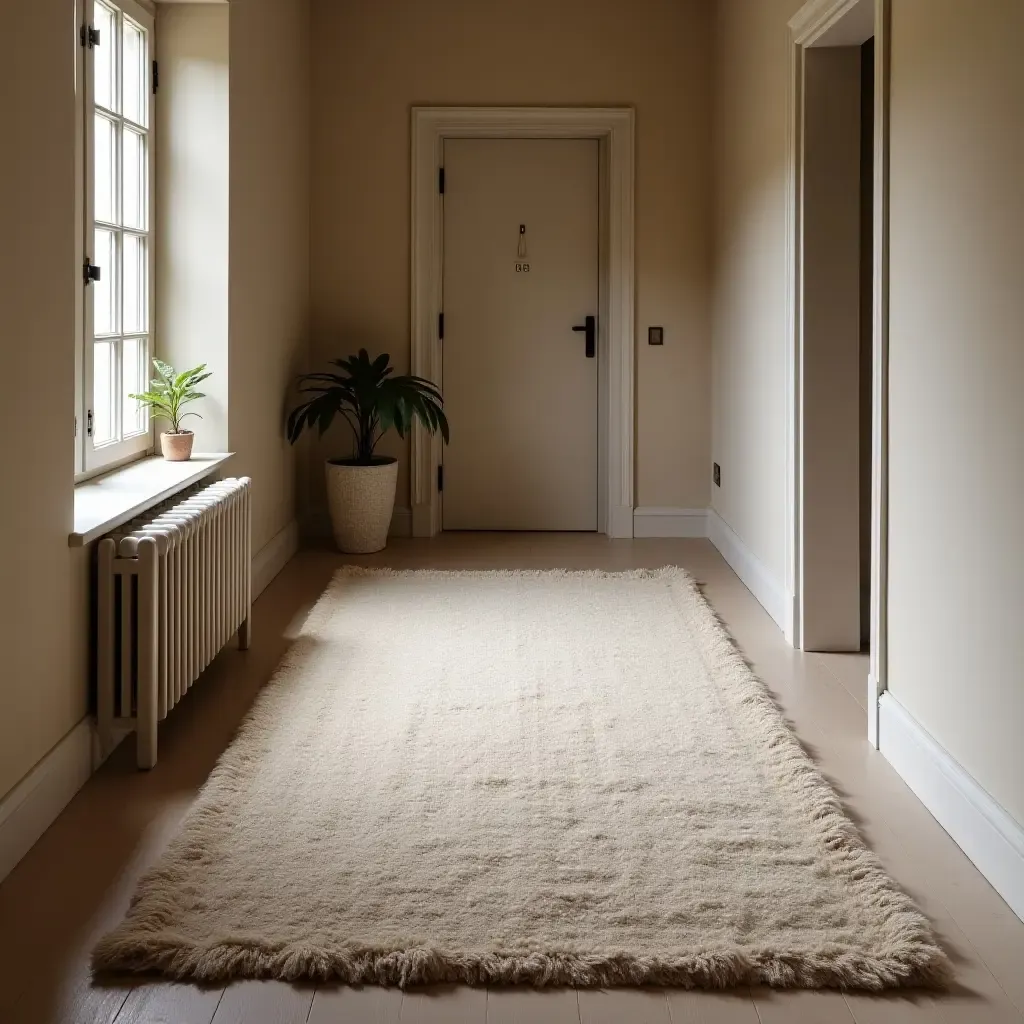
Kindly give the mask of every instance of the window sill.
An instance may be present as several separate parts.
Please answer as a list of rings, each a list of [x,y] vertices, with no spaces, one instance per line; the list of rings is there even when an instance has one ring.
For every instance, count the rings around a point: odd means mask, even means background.
[[[148,457],[91,480],[76,485],[74,491],[74,531],[68,536],[69,547],[81,547],[101,537],[106,533],[192,484],[213,474],[231,457],[233,453],[195,453],[189,461],[176,463],[166,461],[160,456]]]

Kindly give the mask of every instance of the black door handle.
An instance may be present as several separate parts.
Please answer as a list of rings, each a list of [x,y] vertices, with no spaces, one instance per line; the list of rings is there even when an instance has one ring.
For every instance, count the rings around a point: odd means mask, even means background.
[[[575,332],[585,332],[585,354],[587,358],[594,358],[596,355],[596,317],[587,315],[583,325],[574,325],[572,329]]]

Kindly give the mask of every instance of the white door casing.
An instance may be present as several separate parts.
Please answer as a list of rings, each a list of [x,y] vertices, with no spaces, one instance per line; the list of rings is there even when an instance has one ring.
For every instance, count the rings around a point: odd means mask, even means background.
[[[438,171],[442,167],[444,141],[457,138],[558,138],[599,140],[599,226],[600,308],[598,312],[599,413],[598,434],[598,530],[616,538],[633,536],[634,460],[634,114],[631,108],[559,108],[425,107],[412,110],[411,255],[411,371],[435,381],[443,390],[441,344],[438,334],[438,316],[442,310],[443,200],[438,188]],[[437,486],[437,469],[441,460],[441,443],[416,426],[412,434],[411,491],[414,536],[432,536],[441,529],[441,504]]]
[[[873,33],[875,44],[874,117],[872,379],[872,416],[870,673],[867,681],[869,742],[878,746],[878,699],[886,688],[887,638],[888,500],[889,142],[889,108],[891,0],[808,0],[789,22],[789,87],[787,130],[787,243],[786,247],[788,367],[787,396],[788,476],[787,529],[787,585],[794,599],[787,637],[799,650],[804,646],[800,630],[802,594],[800,590],[803,528],[803,336],[803,253],[801,243],[803,215],[803,150],[804,58],[806,47],[834,44],[841,33],[843,45],[858,45]]]
[[[451,444],[443,451],[444,489],[441,497],[443,529],[586,531],[597,530],[598,404],[598,363],[596,348],[588,359],[585,333],[572,330],[598,314],[598,145],[595,139],[450,139],[443,145],[445,166],[442,366],[446,410],[451,428]]]

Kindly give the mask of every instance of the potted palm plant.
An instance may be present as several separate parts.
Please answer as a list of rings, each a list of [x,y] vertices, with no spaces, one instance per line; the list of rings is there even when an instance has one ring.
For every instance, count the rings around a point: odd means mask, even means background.
[[[384,548],[394,506],[398,464],[395,458],[374,455],[376,447],[384,433],[393,428],[403,439],[417,419],[431,435],[439,431],[446,444],[450,435],[440,392],[430,381],[413,375],[394,375],[388,353],[371,360],[365,348],[356,355],[330,361],[340,372],[315,372],[299,376],[300,393],[310,396],[291,412],[287,421],[287,435],[293,445],[305,429],[316,426],[321,437],[338,415],[351,427],[355,450],[350,457],[329,459],[326,464],[327,495],[334,538],[340,550],[349,553],[370,553]]]
[[[170,430],[160,435],[162,453],[165,460],[176,462],[190,460],[194,439],[193,431],[181,428],[181,421],[188,416],[202,417],[196,412],[182,412],[182,406],[207,396],[197,390],[197,385],[212,375],[205,371],[206,364],[178,373],[168,364],[154,357],[152,362],[157,374],[147,392],[128,395],[150,409],[152,419],[164,418],[170,423]]]

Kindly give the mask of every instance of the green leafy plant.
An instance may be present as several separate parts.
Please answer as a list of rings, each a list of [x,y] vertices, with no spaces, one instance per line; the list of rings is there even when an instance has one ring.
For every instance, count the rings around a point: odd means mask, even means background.
[[[158,376],[151,381],[150,389],[140,394],[128,395],[150,409],[153,418],[164,418],[171,423],[170,433],[183,433],[180,423],[187,415],[202,418],[198,412],[181,412],[184,405],[207,396],[195,389],[201,382],[211,376],[211,372],[205,372],[206,363],[178,374],[170,365],[154,357],[152,361]]]
[[[443,411],[443,400],[436,386],[426,379],[410,375],[393,375],[389,354],[382,354],[372,361],[364,348],[357,355],[330,361],[342,372],[312,373],[299,376],[300,393],[312,396],[295,408],[288,417],[287,432],[290,441],[294,444],[306,428],[317,426],[321,437],[337,416],[341,416],[353,431],[356,451],[350,460],[336,460],[358,465],[369,465],[385,460],[375,459],[374,451],[381,437],[392,427],[404,439],[415,420],[419,420],[431,435],[439,431],[446,444],[449,438],[449,426]]]

